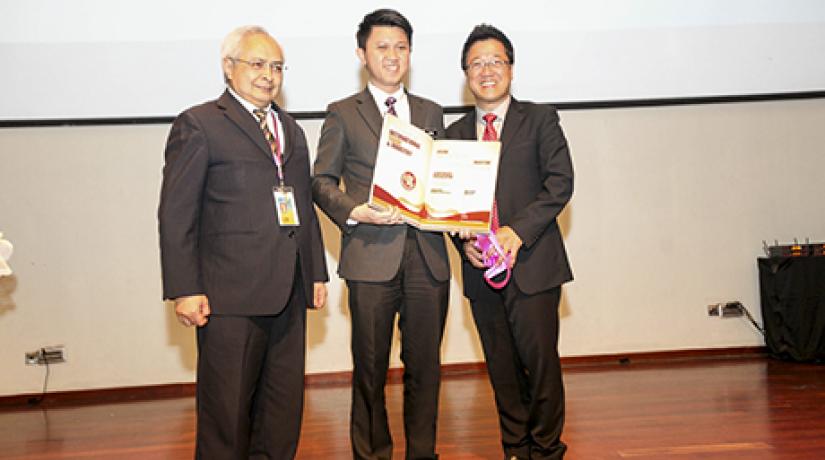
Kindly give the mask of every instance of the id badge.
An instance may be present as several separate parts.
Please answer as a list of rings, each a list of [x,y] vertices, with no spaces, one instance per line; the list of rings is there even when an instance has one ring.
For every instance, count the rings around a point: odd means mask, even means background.
[[[279,223],[282,226],[298,226],[300,225],[292,187],[286,186],[280,186],[278,187],[273,187],[274,200]]]

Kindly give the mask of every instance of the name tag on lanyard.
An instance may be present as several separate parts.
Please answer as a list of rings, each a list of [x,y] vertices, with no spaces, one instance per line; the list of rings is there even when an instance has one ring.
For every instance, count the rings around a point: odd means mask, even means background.
[[[271,145],[272,149],[272,156],[277,170],[279,185],[272,188],[276,212],[280,226],[300,226],[293,188],[285,185],[284,176],[283,158],[281,154],[281,148],[280,137],[278,134],[277,122],[270,110],[272,125],[275,129],[274,145]]]
[[[299,226],[300,224],[292,186],[279,186],[273,187],[273,193],[278,220],[281,226]]]

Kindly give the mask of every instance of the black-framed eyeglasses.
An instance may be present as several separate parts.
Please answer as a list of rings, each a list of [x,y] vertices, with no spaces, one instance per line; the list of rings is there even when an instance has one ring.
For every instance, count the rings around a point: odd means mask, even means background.
[[[251,61],[238,58],[230,58],[231,60],[244,63],[248,65],[251,69],[257,72],[262,72],[267,67],[274,73],[281,73],[288,69],[284,62],[278,61],[273,61],[269,62],[261,60],[253,60]]]
[[[487,60],[478,59],[468,64],[468,69],[470,72],[477,73],[481,71],[485,67],[489,67],[495,71],[500,71],[511,64],[509,62],[498,58]]]

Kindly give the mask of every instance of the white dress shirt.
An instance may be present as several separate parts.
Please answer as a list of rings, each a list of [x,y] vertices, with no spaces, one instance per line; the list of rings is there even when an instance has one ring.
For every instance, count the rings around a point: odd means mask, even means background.
[[[409,102],[402,84],[395,93],[387,93],[377,87],[371,83],[367,83],[367,87],[372,96],[375,101],[380,113],[383,117],[390,108],[385,104],[388,97],[393,97],[397,100],[394,105],[397,117],[402,120],[409,123],[410,121],[410,111]]]
[[[506,114],[510,104],[511,98],[508,96],[506,100],[502,102],[499,106],[490,111],[484,111],[476,106],[476,115],[477,139],[482,140],[486,125],[486,122],[483,117],[488,113],[494,113],[497,117],[493,123],[495,129],[499,140],[500,140],[503,125]]]

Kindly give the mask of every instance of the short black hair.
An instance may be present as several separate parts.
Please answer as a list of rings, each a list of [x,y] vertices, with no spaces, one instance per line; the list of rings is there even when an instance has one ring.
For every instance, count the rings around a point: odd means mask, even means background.
[[[491,39],[499,41],[504,47],[507,58],[510,64],[515,64],[513,45],[507,36],[501,31],[492,25],[486,24],[480,24],[475,26],[467,38],[463,46],[461,57],[461,67],[463,71],[467,71],[468,65],[466,61],[469,50],[475,42]]]
[[[357,43],[359,48],[365,49],[367,40],[374,26],[388,26],[401,28],[406,35],[411,48],[412,46],[412,36],[413,32],[411,24],[402,14],[395,10],[391,9],[378,9],[366,15],[358,27],[356,35]]]

